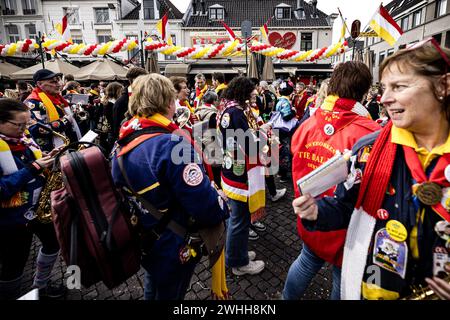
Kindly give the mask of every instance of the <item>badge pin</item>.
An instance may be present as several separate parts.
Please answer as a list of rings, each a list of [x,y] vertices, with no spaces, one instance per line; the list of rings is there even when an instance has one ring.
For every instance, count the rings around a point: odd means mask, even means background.
[[[330,124],[326,124],[324,127],[324,132],[325,134],[330,136],[334,134],[335,130],[333,126]]]
[[[381,220],[387,220],[389,218],[389,214],[387,210],[383,209],[378,209],[376,215],[377,213],[377,217]]]
[[[444,171],[444,175],[448,182],[449,181],[450,183],[450,165],[447,165]]]
[[[230,168],[231,170],[232,164],[232,159],[229,157],[225,157],[224,161],[225,167],[225,168],[229,170]]]
[[[32,210],[30,210],[26,212],[25,211],[24,216],[25,218],[30,221],[34,219],[35,217],[36,219],[36,213]]]
[[[450,222],[448,222],[443,220],[438,222],[437,222],[434,229],[438,236],[442,239],[446,241],[450,241]]]
[[[391,220],[387,222],[386,227],[387,232],[392,239],[398,242],[402,242],[406,240],[407,238],[407,231],[404,225],[400,222],[396,220]]]

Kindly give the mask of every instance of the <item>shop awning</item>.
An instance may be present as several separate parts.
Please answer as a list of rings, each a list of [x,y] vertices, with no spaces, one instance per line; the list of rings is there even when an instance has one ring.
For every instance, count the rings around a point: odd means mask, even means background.
[[[165,70],[165,76],[185,76],[190,73],[191,66],[188,64],[180,63],[182,64],[170,64],[166,65]]]
[[[238,74],[239,72],[238,68],[214,68],[212,65],[211,67],[203,68],[195,68],[195,67],[190,70],[189,74],[193,74],[194,75],[199,73],[208,74],[212,74],[215,72],[220,72],[226,74]],[[240,69],[245,73],[245,67]]]

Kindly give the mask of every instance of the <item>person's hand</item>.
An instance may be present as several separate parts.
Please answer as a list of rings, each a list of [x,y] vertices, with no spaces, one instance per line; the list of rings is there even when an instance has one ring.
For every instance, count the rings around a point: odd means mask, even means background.
[[[64,146],[60,146],[61,147],[54,148],[50,153],[46,153],[44,154],[43,152],[44,157],[45,156],[53,157],[64,148]]]
[[[50,156],[48,155],[34,161],[42,168],[48,168],[52,166],[54,162],[54,160],[53,156]]]
[[[436,294],[440,299],[445,300],[450,300],[450,283],[449,283],[444,280],[437,277],[433,277],[432,279],[428,278],[425,279],[428,284],[430,287]],[[448,264],[444,267],[447,273],[450,273],[450,265]]]
[[[292,203],[292,205],[294,209],[294,211],[300,218],[308,220],[313,221],[317,220],[318,214],[318,208],[317,204],[315,200],[310,194],[307,194],[295,199]]]

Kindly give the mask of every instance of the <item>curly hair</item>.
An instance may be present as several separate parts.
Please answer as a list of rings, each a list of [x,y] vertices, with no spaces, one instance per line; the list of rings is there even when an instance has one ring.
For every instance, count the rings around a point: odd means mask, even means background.
[[[252,91],[255,89],[255,85],[251,79],[247,77],[242,76],[234,78],[229,84],[222,97],[227,100],[233,100],[237,102],[242,106],[245,106],[247,100],[250,100]]]

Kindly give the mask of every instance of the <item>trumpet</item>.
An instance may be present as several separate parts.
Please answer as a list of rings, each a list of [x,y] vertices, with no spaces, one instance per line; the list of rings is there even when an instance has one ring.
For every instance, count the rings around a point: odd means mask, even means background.
[[[424,287],[420,286],[416,287],[412,288],[413,293],[410,295],[400,300],[439,300],[439,298],[433,290],[428,286]],[[449,275],[443,279],[445,281],[450,284],[450,275]]]
[[[76,119],[80,122],[85,121],[89,119],[89,113],[83,108],[82,104],[75,104],[73,105],[72,106],[72,110],[74,114]]]

